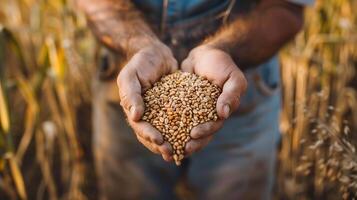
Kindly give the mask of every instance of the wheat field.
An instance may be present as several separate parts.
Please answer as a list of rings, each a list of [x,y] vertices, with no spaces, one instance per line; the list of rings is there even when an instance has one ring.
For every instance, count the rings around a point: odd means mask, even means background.
[[[96,65],[100,47],[87,28],[84,16],[78,12],[72,0],[0,0],[0,199],[97,199],[96,180],[90,146],[91,134],[90,126],[91,78],[93,70]],[[282,135],[274,194],[276,199],[355,199],[357,195],[357,154],[355,149],[357,145],[357,93],[357,15],[355,11],[357,7],[357,0],[317,0],[315,6],[306,10],[306,20],[304,28],[297,38],[283,49],[280,56],[282,69],[283,109],[281,116],[281,127]]]

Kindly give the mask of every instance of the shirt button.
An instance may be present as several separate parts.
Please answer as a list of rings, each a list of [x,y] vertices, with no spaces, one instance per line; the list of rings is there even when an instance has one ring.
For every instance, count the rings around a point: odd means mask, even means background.
[[[176,38],[172,38],[171,41],[172,44],[176,46],[178,43],[177,39]]]

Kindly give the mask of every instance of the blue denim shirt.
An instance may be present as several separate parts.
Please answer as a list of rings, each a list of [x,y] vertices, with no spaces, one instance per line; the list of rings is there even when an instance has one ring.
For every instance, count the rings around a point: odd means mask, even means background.
[[[133,0],[133,2],[142,12],[147,20],[154,30],[163,34],[167,34],[177,39],[184,38],[196,37],[196,39],[202,36],[211,34],[223,23],[241,13],[248,12],[261,0]],[[302,5],[312,3],[314,0],[285,0]],[[180,41],[181,44],[185,42]]]
[[[199,17],[203,17],[207,14],[225,10],[223,9],[227,9],[230,3],[234,3],[234,7],[238,7],[240,11],[249,10],[259,0],[133,0],[134,4],[146,13],[150,13],[151,17],[152,15],[156,22],[161,19],[164,13],[165,7],[167,8],[167,12],[165,14],[167,19],[166,23],[174,23],[183,20]],[[314,0],[286,0],[291,2],[303,5],[312,3]]]
[[[155,22],[159,22],[162,18],[165,11],[165,6],[167,10],[165,14],[166,19],[166,23],[170,24],[174,24],[174,23],[179,21],[202,16],[215,10],[223,10],[228,4],[229,0],[166,0],[168,1],[162,0],[134,0],[135,5],[145,12],[151,16]]]
[[[224,19],[228,19],[228,16],[250,11],[256,4],[259,0],[133,0],[134,4],[143,12],[146,18],[154,28],[158,28],[164,25],[165,27],[162,31],[166,35],[162,39],[176,51],[183,47],[185,48],[193,48],[197,43],[197,38],[203,38],[207,35],[214,33],[221,24]],[[241,100],[241,106],[237,114],[248,113],[263,101],[274,95],[279,95],[279,85],[280,79],[278,58],[275,56],[265,63],[245,72],[246,77],[248,80],[248,90]],[[286,0],[301,5],[312,3],[314,0]],[[279,104],[278,100],[276,103]]]

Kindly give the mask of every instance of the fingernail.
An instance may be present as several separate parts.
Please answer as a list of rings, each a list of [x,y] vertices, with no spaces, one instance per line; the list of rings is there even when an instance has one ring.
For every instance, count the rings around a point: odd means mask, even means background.
[[[191,132],[190,136],[192,137],[190,138],[196,138],[194,139],[199,138],[199,134],[195,132]]]
[[[224,105],[223,110],[224,118],[227,119],[229,117],[230,113],[230,109],[229,105],[225,104],[227,105]]]
[[[197,131],[191,131],[191,134],[190,134],[192,138],[196,139],[201,137],[201,132]]]
[[[153,141],[155,144],[160,145],[164,143],[162,142],[164,142],[162,138],[154,138]]]
[[[196,127],[195,127],[191,130],[190,135],[192,138],[195,138],[197,134],[197,132],[195,131]]]

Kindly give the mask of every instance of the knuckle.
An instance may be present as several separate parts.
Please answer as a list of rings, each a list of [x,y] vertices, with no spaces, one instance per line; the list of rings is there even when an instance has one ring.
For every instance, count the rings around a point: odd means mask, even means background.
[[[154,145],[150,144],[147,145],[150,146],[150,147],[154,153],[159,154],[161,154],[158,147]]]
[[[201,137],[206,134],[209,130],[207,126],[205,125],[203,125],[197,129],[196,132],[196,137]]]
[[[231,104],[231,99],[233,99],[233,96],[229,95],[222,93],[218,99],[217,102],[217,107],[221,107],[225,105],[226,104]]]
[[[152,59],[156,57],[155,54],[156,53],[152,50],[145,50],[147,51],[142,51],[138,52],[135,56],[135,58],[137,61],[138,62],[144,61],[148,59]]]
[[[130,61],[130,63],[131,69],[138,70],[143,68],[144,67],[150,66],[154,64],[155,62],[155,55],[148,51],[143,51],[145,52],[139,52],[134,55]]]
[[[155,143],[161,143],[161,139],[160,136],[159,136],[155,134],[155,136],[154,134],[151,138],[151,141]]]
[[[145,49],[143,50],[142,50],[138,52],[134,55],[133,54],[132,60],[139,60],[143,58],[150,57],[151,53],[151,50]]]
[[[150,134],[149,137],[150,141],[154,143],[157,143],[158,139],[159,138],[155,135],[157,134]]]
[[[123,73],[125,72],[121,71],[118,75],[116,81],[117,85],[120,86],[122,81]]]
[[[204,136],[204,133],[200,131],[201,132],[196,132],[195,136],[194,134],[196,140],[197,139],[198,139]]]
[[[151,141],[150,138],[147,134],[144,133],[146,132],[142,132],[140,133],[139,133],[141,137],[147,141]]]
[[[124,92],[119,92],[120,94],[119,93],[120,99],[120,105],[126,109],[129,109],[128,98],[129,97],[125,94],[122,93]]]
[[[201,131],[204,132],[208,132],[214,128],[214,123],[210,122],[206,122],[208,123],[203,124],[201,128]]]
[[[161,153],[166,156],[169,156],[170,152],[168,147],[164,146],[163,146],[161,150]]]
[[[164,47],[166,48],[161,49],[161,56],[165,58],[169,58],[174,56],[173,55],[170,49],[167,48],[169,47]]]
[[[145,134],[145,135],[149,135],[145,133],[149,133],[149,128],[146,126],[145,126],[141,128],[141,132]]]
[[[146,127],[145,127],[141,129],[141,135],[147,140],[153,141],[152,140],[154,136],[151,134],[150,133],[150,129]]]
[[[204,129],[204,125],[200,124],[202,125],[196,126],[194,131],[197,133],[199,133],[203,131]]]

